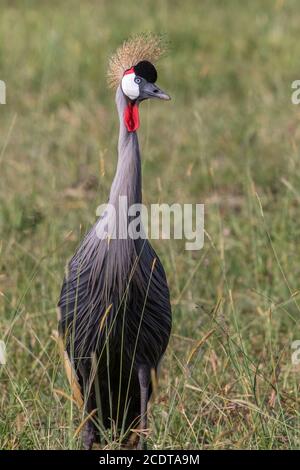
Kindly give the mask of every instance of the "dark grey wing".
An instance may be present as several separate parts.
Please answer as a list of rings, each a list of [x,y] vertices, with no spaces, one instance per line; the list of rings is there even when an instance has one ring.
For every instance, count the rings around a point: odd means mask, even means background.
[[[126,321],[126,333],[129,339],[128,344],[135,344],[138,337],[138,345],[136,349],[136,361],[140,364],[146,364],[152,367],[156,368],[168,344],[171,330],[172,322],[169,290],[165,273],[161,261],[150,244],[146,239],[141,250],[138,249],[139,255],[139,260],[132,280],[130,292],[130,299]]]

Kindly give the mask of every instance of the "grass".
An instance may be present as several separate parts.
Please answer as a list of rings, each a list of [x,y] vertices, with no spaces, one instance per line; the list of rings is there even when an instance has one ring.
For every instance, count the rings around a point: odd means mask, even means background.
[[[299,449],[299,368],[291,363],[291,342],[299,338],[299,245],[300,225],[299,108],[291,104],[291,82],[299,78],[298,59],[300,53],[298,4],[296,0],[236,1],[146,1],[141,4],[107,1],[23,2],[2,0],[0,22],[0,79],[7,83],[7,105],[0,105],[0,233],[1,247],[0,270],[0,336],[7,344],[8,363],[0,368],[0,449],[72,449],[82,446],[76,432],[82,418],[69,398],[70,392],[53,336],[56,326],[56,306],[66,261],[70,257],[86,229],[94,222],[96,207],[106,200],[116,165],[117,120],[113,95],[105,85],[106,64],[110,54],[129,34],[147,30],[167,33],[171,46],[169,54],[159,65],[159,83],[174,99],[169,103],[146,103],[142,105],[140,139],[143,161],[143,190],[146,203],[196,202],[205,204],[205,246],[200,252],[186,252],[182,241],[155,241],[154,245],[164,264],[171,290],[173,309],[173,335],[162,366],[159,394],[151,408],[151,430],[148,447],[155,449]]]

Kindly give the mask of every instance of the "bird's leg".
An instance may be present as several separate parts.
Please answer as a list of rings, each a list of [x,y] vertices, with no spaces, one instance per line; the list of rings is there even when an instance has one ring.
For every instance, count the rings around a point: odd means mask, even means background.
[[[89,419],[86,424],[84,426],[82,433],[82,438],[83,446],[85,450],[91,450],[93,445],[95,441],[95,429],[93,424]]]
[[[80,368],[80,372],[82,376],[84,385],[85,405],[85,409],[84,407],[85,414],[89,415],[93,411],[94,407],[93,387],[90,381],[90,368],[85,364]],[[92,421],[89,419],[85,424],[82,432],[82,436],[83,446],[85,450],[91,450],[94,443],[96,439],[96,434],[95,427]]]
[[[138,376],[140,388],[140,417],[141,415],[140,424],[140,428],[141,432],[137,449],[141,450],[145,450],[147,449],[145,437],[145,433],[147,428],[147,407],[149,395],[150,375],[150,371],[148,366],[144,365],[139,367],[138,372]]]

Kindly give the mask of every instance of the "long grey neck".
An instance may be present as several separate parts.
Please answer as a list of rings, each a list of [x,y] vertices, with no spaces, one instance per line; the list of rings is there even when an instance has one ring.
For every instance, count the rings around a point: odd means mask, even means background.
[[[119,115],[120,125],[118,148],[118,161],[116,173],[112,185],[109,200],[110,203],[118,207],[119,196],[126,196],[128,205],[129,206],[133,204],[141,204],[142,200],[141,183],[141,164],[138,140],[136,132],[128,132],[124,122],[124,112],[127,105],[127,101],[119,85],[116,94],[116,103]]]

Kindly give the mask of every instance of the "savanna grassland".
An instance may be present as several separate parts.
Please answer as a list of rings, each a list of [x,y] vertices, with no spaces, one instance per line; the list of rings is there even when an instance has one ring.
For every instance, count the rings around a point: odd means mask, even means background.
[[[141,128],[139,132],[143,166],[143,195],[145,203],[205,203],[205,242],[202,251],[185,251],[183,241],[153,241],[168,274],[173,310],[173,334],[162,366],[159,391],[150,408],[149,449],[283,449],[300,447],[299,410],[300,368],[291,361],[291,341],[299,339],[300,297],[300,108],[291,104],[291,82],[300,78],[299,4],[296,0],[211,1],[95,1],[0,1],[0,77],[7,85],[7,104],[0,107],[0,337],[7,345],[7,364],[0,367],[0,449],[68,449],[81,447],[78,431],[82,417],[70,398],[70,389],[61,364],[55,339],[57,303],[65,265],[85,232],[96,219],[96,206],[106,201],[116,166],[118,123],[113,93],[106,85],[107,60],[112,52],[128,35],[146,30],[166,33],[170,43],[169,54],[158,63],[159,85],[173,96],[171,103],[149,102],[141,104]]]

